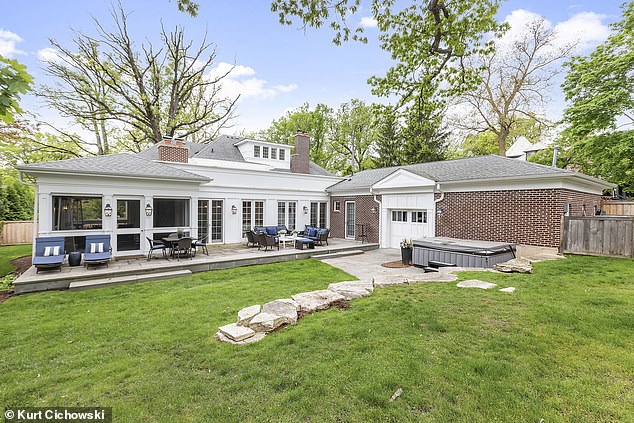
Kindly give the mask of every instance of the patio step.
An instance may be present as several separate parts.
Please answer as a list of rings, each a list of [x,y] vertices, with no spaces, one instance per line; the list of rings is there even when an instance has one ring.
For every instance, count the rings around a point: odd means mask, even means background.
[[[69,290],[74,291],[125,284],[143,282],[155,280],[167,279],[184,276],[188,276],[192,274],[191,270],[186,269],[184,270],[180,270],[164,272],[150,273],[135,275],[127,275],[116,277],[97,279],[75,281],[70,283]]]
[[[344,251],[339,251],[331,253],[313,255],[310,257],[318,260],[336,258],[350,256],[355,255],[364,254],[364,250],[348,250]]]

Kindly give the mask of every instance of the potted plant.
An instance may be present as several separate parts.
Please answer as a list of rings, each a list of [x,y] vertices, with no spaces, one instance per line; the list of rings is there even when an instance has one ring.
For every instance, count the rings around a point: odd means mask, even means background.
[[[177,231],[177,236],[178,238],[182,238],[184,234],[184,230],[182,228],[178,228]]]
[[[401,250],[402,264],[407,266],[410,265],[411,259],[412,261],[413,244],[413,240],[411,240],[403,239],[400,244]]]

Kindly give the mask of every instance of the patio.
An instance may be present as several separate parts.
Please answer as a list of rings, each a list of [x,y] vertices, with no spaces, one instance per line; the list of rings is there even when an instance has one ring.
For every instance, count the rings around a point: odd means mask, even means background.
[[[289,248],[264,252],[254,247],[248,248],[243,244],[208,245],[210,255],[204,255],[199,251],[194,258],[168,259],[157,253],[149,262],[146,257],[122,258],[111,261],[108,267],[104,266],[86,268],[85,266],[71,267],[65,262],[61,271],[41,272],[37,275],[34,266],[23,273],[14,283],[15,294],[57,289],[65,289],[78,290],[127,283],[132,283],[177,277],[205,271],[310,258],[331,258],[357,254],[361,254],[365,251],[377,249],[378,244],[331,238],[328,246],[323,246],[308,250],[300,250]]]

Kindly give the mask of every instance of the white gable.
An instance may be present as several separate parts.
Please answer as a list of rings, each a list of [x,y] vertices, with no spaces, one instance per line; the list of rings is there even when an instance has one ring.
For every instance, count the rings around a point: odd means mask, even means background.
[[[427,178],[418,175],[404,169],[399,169],[372,185],[372,190],[375,191],[387,190],[391,192],[401,190],[406,190],[412,188],[426,188],[433,189],[436,183],[436,182]]]

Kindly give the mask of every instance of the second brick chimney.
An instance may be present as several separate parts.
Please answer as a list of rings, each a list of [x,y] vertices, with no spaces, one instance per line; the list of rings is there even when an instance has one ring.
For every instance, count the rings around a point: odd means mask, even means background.
[[[290,167],[292,173],[301,173],[308,174],[310,173],[309,166],[310,144],[310,138],[305,131],[298,130],[296,135],[294,136],[295,148],[295,153],[291,157]]]
[[[164,137],[158,147],[158,160],[163,161],[181,163],[188,163],[189,153],[189,149],[182,140],[175,138]]]

